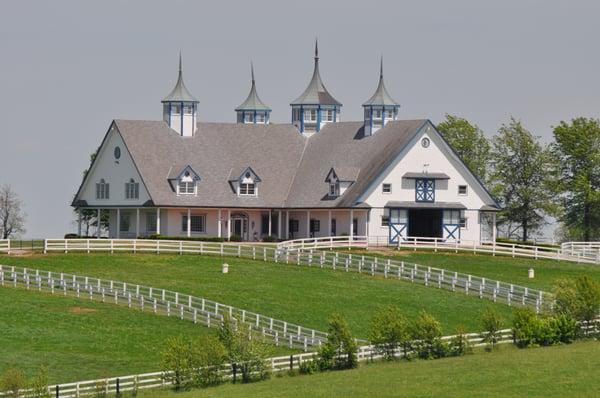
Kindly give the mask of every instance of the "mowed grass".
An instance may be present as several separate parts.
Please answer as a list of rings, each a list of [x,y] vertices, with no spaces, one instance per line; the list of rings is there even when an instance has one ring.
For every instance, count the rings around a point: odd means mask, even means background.
[[[193,339],[216,331],[176,318],[144,313],[126,307],[40,292],[0,286],[0,373],[11,367],[23,369],[29,377],[33,376],[43,364],[48,366],[50,382],[60,383],[122,375],[160,371],[160,353],[168,337],[182,335]]]
[[[472,332],[482,329],[479,316],[485,307],[493,305],[508,320],[511,316],[511,308],[505,305],[454,292],[397,280],[304,266],[279,264],[228,257],[214,257],[187,255],[125,254],[54,254],[28,257],[0,257],[0,263],[99,277],[158,287],[195,295],[309,327],[326,330],[328,317],[333,313],[339,313],[346,317],[356,337],[367,338],[370,320],[375,310],[382,305],[392,304],[399,306],[406,315],[414,317],[422,310],[428,311],[441,321],[445,334],[453,333],[459,325]],[[221,274],[221,266],[224,261],[230,264],[229,274]]]
[[[600,380],[597,376],[600,365],[600,342],[590,341],[561,346],[520,350],[513,347],[503,347],[495,353],[480,353],[463,357],[436,360],[393,363],[376,363],[362,366],[354,370],[324,373],[308,376],[274,378],[269,381],[246,385],[234,384],[176,394],[170,391],[147,391],[142,394],[142,398],[259,397],[263,398],[276,397],[465,397],[598,397],[600,389]]]
[[[600,282],[600,265],[580,264],[565,261],[547,260],[538,260],[526,258],[515,258],[504,256],[494,256],[486,254],[475,254],[464,252],[455,253],[451,252],[414,251],[406,250],[397,251],[392,249],[383,251],[377,250],[359,251],[368,255],[373,255],[440,268],[496,279],[502,281],[540,289],[550,292],[556,280],[563,278],[573,278],[586,274]],[[528,278],[528,271],[531,267],[535,270],[535,276],[532,280]]]

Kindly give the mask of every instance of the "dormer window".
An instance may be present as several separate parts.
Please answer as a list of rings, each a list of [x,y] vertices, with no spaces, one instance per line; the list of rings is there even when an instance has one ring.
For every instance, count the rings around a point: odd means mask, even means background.
[[[327,196],[330,198],[336,198],[344,194],[345,191],[353,184],[357,177],[359,172],[359,168],[344,167],[340,167],[335,169],[331,168],[325,179],[325,181],[328,185],[329,188]]]
[[[229,183],[234,191],[238,196],[258,196],[258,183],[262,181],[258,176],[250,167],[243,168],[240,176],[239,169],[237,172],[233,170],[230,173]]]
[[[174,166],[169,174],[168,180],[171,185],[172,189],[176,192],[177,195],[197,195],[197,184],[200,180],[200,176],[193,170],[191,166],[188,165],[184,167],[178,166]]]
[[[241,184],[240,185],[240,193],[239,193],[241,196],[246,195],[255,195],[256,190],[255,189],[255,184],[253,183],[243,183]]]
[[[335,181],[337,182],[331,182],[330,185],[329,196],[334,197],[340,196],[339,195],[339,182]]]

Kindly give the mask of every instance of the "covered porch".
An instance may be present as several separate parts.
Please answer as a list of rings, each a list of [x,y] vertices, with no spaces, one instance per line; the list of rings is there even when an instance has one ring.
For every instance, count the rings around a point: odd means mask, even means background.
[[[267,239],[280,240],[335,236],[368,236],[369,209],[267,209],[237,208],[181,208],[117,207],[95,209],[97,219],[108,216],[108,228],[96,230],[96,238],[104,237],[128,239],[156,235],[187,238],[218,238],[228,240],[259,241]],[[78,234],[81,237],[82,229],[81,208],[79,211]]]

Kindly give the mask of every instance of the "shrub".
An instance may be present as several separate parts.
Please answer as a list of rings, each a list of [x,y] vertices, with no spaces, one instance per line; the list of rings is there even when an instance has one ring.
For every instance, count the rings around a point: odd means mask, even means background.
[[[228,316],[225,316],[218,333],[219,340],[223,345],[227,353],[227,358],[232,365],[232,369],[234,373],[241,372],[242,382],[247,383],[252,381],[263,380],[267,379],[270,374],[266,359],[271,352],[271,348],[258,338],[251,335],[250,329],[234,324]]]
[[[328,339],[320,348],[318,356],[318,361],[320,370],[342,369],[347,369],[354,368],[358,366],[357,352],[358,348],[356,341],[353,337],[346,321],[340,314],[334,314],[329,318],[328,335]]]
[[[309,361],[304,361],[299,364],[299,372],[302,374],[308,374],[308,375],[316,373],[320,370],[318,361],[314,360],[307,360]]]
[[[218,237],[204,236],[198,237],[176,236],[165,236],[158,234],[152,234],[145,237],[141,237],[141,239],[162,240],[171,240],[194,241],[218,242],[224,242],[226,239],[222,237]]]
[[[223,344],[215,337],[214,336],[203,337],[193,349],[193,364],[196,369],[194,376],[194,385],[202,387],[214,386],[223,382],[223,378],[220,371],[227,357],[227,353]]]
[[[371,321],[371,326],[370,337],[371,341],[375,346],[376,351],[381,354],[387,359],[394,359],[397,351],[399,347],[405,347],[406,343],[412,338],[410,327],[406,319],[402,314],[397,307],[391,306],[381,308],[376,312]],[[404,353],[406,358],[407,352]]]
[[[538,326],[537,321],[537,317],[534,311],[528,308],[519,308],[514,311],[513,324],[513,338],[514,342],[517,346],[523,348],[535,344],[536,337]]]
[[[482,341],[488,344],[488,350],[493,350],[495,346],[501,337],[500,332],[502,325],[503,320],[496,311],[490,308],[487,308],[482,315],[482,324],[484,331],[482,335]]]
[[[187,389],[193,385],[193,375],[194,361],[191,343],[181,337],[171,337],[166,341],[166,346],[161,355],[162,359],[163,379],[167,382],[172,384],[175,390]]]
[[[26,378],[24,373],[22,370],[15,368],[10,368],[5,371],[2,375],[0,382],[0,386],[2,391],[6,391],[8,397],[13,398],[18,398],[19,394],[22,389],[26,388],[27,384]]]
[[[64,235],[64,239],[75,239],[81,237],[77,234],[73,233],[68,233]]]
[[[414,323],[413,328],[413,336],[416,340],[414,341],[416,352],[419,358],[425,359],[440,358],[446,356],[449,348],[441,341],[442,332],[440,323],[431,315],[424,311],[421,311]]]
[[[262,241],[265,242],[277,242],[280,240],[276,237],[278,236],[269,235],[271,236],[266,236],[262,238]]]
[[[577,335],[578,326],[576,320],[571,317],[567,315],[556,315],[554,318],[556,333],[557,338],[558,342],[566,344],[572,343],[575,339]]]
[[[30,380],[29,385],[30,390],[31,388],[31,393],[30,397],[35,398],[50,398],[51,394],[48,388],[49,383],[48,376],[48,370],[46,366],[41,366],[36,375]]]
[[[465,331],[463,327],[458,327],[456,331],[455,335],[451,340],[449,346],[449,355],[456,356],[462,356],[467,354],[471,352],[472,350]]]
[[[243,241],[242,237],[238,235],[231,235],[231,237],[229,239],[230,242],[239,242]]]
[[[587,325],[595,319],[600,311],[600,283],[586,275],[582,275],[574,280],[561,280],[556,283],[554,287],[555,302],[554,309],[554,313],[558,315],[563,315],[582,322]],[[586,336],[590,334],[590,328],[581,328]]]

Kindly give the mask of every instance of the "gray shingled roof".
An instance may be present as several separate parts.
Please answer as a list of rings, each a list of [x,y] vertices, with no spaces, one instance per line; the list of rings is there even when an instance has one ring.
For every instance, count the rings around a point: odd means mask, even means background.
[[[174,88],[161,102],[199,102],[195,97],[194,98],[186,87],[183,81],[182,74],[182,65],[181,56],[180,54],[179,65],[178,79]]]
[[[276,124],[264,125],[225,123],[198,123],[198,128],[194,137],[183,137],[171,130],[164,121],[141,121],[115,120],[116,125],[141,174],[143,180],[155,205],[159,206],[224,207],[272,207],[324,208],[361,206],[355,201],[374,179],[402,149],[426,121],[416,120],[390,122],[373,136],[363,137],[362,122],[343,122],[327,124],[320,133],[309,138],[299,134],[294,126],[287,124]],[[197,196],[177,196],[172,190],[166,179],[174,175],[174,169],[190,164],[201,177]],[[233,193],[228,180],[234,174],[250,166],[261,178],[258,188],[259,195],[255,197],[239,197]],[[344,174],[350,175],[355,181],[340,198],[326,198],[330,187],[323,181],[332,167]]]
[[[434,173],[412,172],[407,172],[401,177],[408,179],[422,179],[426,178],[431,179],[450,179],[450,178],[447,174],[443,173]]]
[[[299,97],[292,101],[290,105],[332,105],[341,106],[343,105],[331,95],[325,87],[320,76],[318,50],[317,44],[315,44],[315,49],[314,68],[313,75],[309,84],[305,90]]]
[[[245,101],[236,108],[235,111],[250,111],[254,110],[267,111],[272,111],[268,106],[264,104],[257,94],[253,67],[251,67],[251,89]]]
[[[363,106],[400,106],[390,95],[387,90],[385,86],[383,75],[383,62],[381,59],[380,70],[380,75],[378,85],[375,92],[370,99],[363,103]]]

